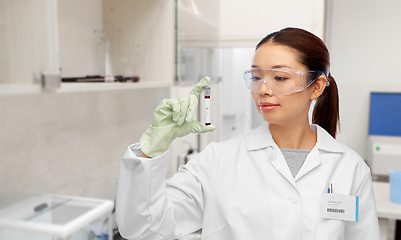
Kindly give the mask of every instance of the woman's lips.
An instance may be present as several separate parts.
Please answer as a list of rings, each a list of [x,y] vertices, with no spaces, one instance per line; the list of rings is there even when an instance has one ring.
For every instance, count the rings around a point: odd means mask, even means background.
[[[269,111],[274,109],[279,106],[279,104],[275,104],[267,102],[260,102],[259,104],[261,112],[262,111]]]

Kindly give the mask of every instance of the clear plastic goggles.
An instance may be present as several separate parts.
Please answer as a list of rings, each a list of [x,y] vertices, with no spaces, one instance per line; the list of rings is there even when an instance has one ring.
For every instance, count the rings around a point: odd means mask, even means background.
[[[252,94],[260,94],[260,89],[263,83],[267,85],[265,86],[275,95],[288,95],[293,93],[302,91],[308,87],[322,75],[326,76],[324,72],[318,71],[307,71],[303,72],[301,71],[295,72],[295,71],[279,69],[261,68],[252,68],[245,70],[243,75],[245,86]],[[327,81],[327,86],[329,83]]]

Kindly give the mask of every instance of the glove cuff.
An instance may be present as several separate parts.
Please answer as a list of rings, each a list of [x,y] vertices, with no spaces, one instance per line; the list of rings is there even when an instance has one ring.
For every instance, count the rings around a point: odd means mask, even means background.
[[[164,127],[156,127],[150,126],[147,130],[142,136],[140,140],[141,147],[141,151],[146,155],[153,158],[162,155],[169,147],[171,143],[175,138],[174,134],[171,134],[171,129],[172,131],[176,124],[175,123]]]

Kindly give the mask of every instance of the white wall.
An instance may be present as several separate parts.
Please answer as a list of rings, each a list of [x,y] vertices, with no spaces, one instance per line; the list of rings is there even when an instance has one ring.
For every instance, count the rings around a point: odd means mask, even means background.
[[[292,26],[302,28],[310,31],[322,38],[323,36],[324,0],[271,0],[267,1],[255,0],[250,0],[246,1],[240,0],[220,0],[220,37],[222,41],[222,46],[238,47],[240,46],[249,47],[253,47],[265,36],[269,33],[279,30],[283,28]]]
[[[2,129],[0,133],[0,191],[17,191],[40,194],[44,193],[109,199],[114,200],[120,161],[128,146],[138,141],[151,122],[154,109],[163,98],[169,97],[169,88],[158,88],[156,89],[139,89],[85,92],[53,93],[0,96],[0,111],[5,117],[0,117],[0,125]]]
[[[331,56],[331,73],[338,83],[340,100],[341,133],[338,137],[339,141],[354,149],[366,160],[367,154],[367,148],[369,105],[369,97],[371,91],[401,92],[401,81],[396,71],[400,68],[400,61],[401,49],[399,45],[401,41],[401,33],[398,29],[401,18],[399,11],[401,7],[401,1],[378,1],[370,0],[366,1],[358,0],[352,1],[336,0],[331,2],[330,23],[328,27],[328,37],[327,41]]]

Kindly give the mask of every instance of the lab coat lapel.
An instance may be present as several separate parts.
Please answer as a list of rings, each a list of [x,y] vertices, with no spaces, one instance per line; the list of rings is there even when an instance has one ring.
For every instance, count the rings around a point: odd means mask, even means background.
[[[271,163],[274,168],[285,178],[297,189],[294,178],[283,155],[281,151],[278,146],[274,143],[273,151],[274,149],[274,154],[271,158]]]
[[[322,150],[327,152],[342,153],[344,152],[344,150],[340,144],[324,129],[318,125],[312,123],[311,128],[312,130],[317,133],[317,144],[316,144],[319,150]]]
[[[304,163],[299,172],[294,179],[281,151],[274,141],[269,130],[269,124],[263,124],[262,126],[255,130],[251,132],[249,136],[248,149],[250,151],[256,150],[268,147],[272,147],[272,154],[269,158],[272,165],[283,176],[296,188],[295,182],[303,176],[319,166],[322,162],[319,151],[335,152],[340,153],[344,151],[339,143],[328,133],[322,128],[318,125],[314,124],[310,125],[312,130],[317,133],[317,142],[315,146],[308,155],[308,156]]]
[[[296,188],[295,181],[285,160],[280,150],[274,141],[269,130],[269,126],[267,122],[257,129],[251,132],[249,136],[248,149],[250,151],[258,150],[264,148],[268,147],[272,147],[272,154],[269,156],[270,162],[275,169]]]
[[[299,180],[302,177],[314,169],[321,165],[322,161],[320,154],[320,151],[332,152],[337,153],[341,153],[344,151],[339,143],[326,131],[318,125],[312,123],[311,128],[317,135],[317,142],[315,146],[308,155],[304,163],[295,178],[295,181]]]
[[[295,177],[295,181],[297,181],[303,176],[311,171],[315,168],[321,165],[321,160],[320,156],[319,151],[316,145],[315,146],[308,155],[304,163],[298,173]]]

